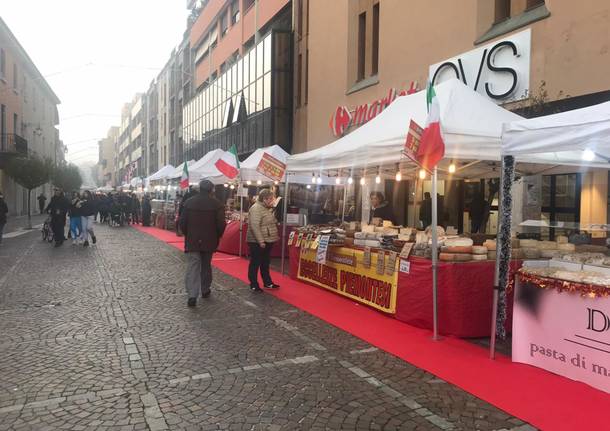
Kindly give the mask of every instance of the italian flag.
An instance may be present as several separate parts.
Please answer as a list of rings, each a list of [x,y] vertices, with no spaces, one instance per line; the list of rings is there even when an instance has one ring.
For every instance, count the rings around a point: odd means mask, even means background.
[[[236,146],[232,145],[230,149],[223,154],[221,158],[219,158],[215,164],[216,168],[224,175],[228,178],[231,179],[235,178],[239,172],[239,159],[238,161]]]
[[[427,92],[426,96],[428,109],[428,116],[426,126],[421,136],[421,140],[417,154],[417,158],[423,168],[430,170],[435,167],[440,160],[444,157],[445,147],[441,133],[440,116],[440,108],[437,96],[436,95],[433,86],[429,83],[427,88]]]
[[[180,188],[183,189],[188,189],[189,185],[189,179],[188,164],[186,160],[183,165],[183,169],[181,178],[180,183]]]

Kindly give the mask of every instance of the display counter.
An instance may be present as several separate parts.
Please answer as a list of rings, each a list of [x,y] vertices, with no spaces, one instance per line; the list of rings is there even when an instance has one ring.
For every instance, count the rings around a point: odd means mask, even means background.
[[[222,238],[221,239],[217,251],[234,255],[239,255],[239,241],[240,237],[239,230],[239,221],[229,220]],[[247,237],[248,224],[243,222],[242,229],[242,233],[241,237],[242,243],[242,255],[247,256],[249,253],[246,239]],[[273,247],[271,253],[271,257],[281,257],[281,243],[278,241]],[[278,228],[281,237],[282,228],[281,224]]]
[[[377,251],[372,250],[370,267],[366,268],[362,265],[364,250],[350,247],[330,247],[326,263],[322,265],[316,263],[315,250],[304,250],[293,245],[289,247],[290,257],[290,273],[291,277],[329,290],[385,312],[408,324],[432,330],[432,262],[427,258],[411,257],[401,264],[400,258],[396,260],[394,275],[380,275],[377,270]],[[439,262],[438,271],[438,292],[439,330],[441,334],[462,337],[481,337],[490,336],[495,260],[455,263]],[[521,261],[512,261],[512,273],[521,266]],[[347,285],[353,283],[361,283],[355,287]],[[378,300],[370,302],[369,297]]]
[[[610,393],[610,310],[610,286],[591,283],[586,280],[582,282],[541,275],[547,269],[537,272],[525,267],[518,275],[515,285],[515,295],[513,321],[512,356],[513,361],[536,366],[571,379],[583,382],[601,390]],[[574,275],[572,268],[562,268],[556,275],[564,277]]]

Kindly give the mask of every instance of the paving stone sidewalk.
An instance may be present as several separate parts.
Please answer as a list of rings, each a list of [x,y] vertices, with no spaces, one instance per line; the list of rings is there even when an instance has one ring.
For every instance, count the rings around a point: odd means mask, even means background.
[[[55,249],[34,234],[8,239],[0,255],[0,430],[438,430],[532,430],[529,425],[445,382],[267,294],[253,294],[245,284],[216,270],[212,297],[188,309],[182,283],[185,263],[184,254],[131,228],[111,228],[95,224],[99,244],[88,248],[68,245]]]

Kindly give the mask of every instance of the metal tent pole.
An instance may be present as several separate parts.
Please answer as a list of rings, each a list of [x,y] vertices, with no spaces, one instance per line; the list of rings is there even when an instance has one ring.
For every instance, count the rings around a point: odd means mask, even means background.
[[[281,239],[282,243],[281,262],[281,271],[282,275],[285,275],[285,268],[286,246],[286,240],[287,218],[287,214],[289,191],[289,177],[287,171],[285,174],[285,182],[284,186],[285,188],[284,192],[283,213],[284,211],[283,217],[282,234]]]
[[[343,203],[342,212],[342,223],[345,222],[345,211],[347,194],[347,190],[348,186],[347,181],[344,185]]]
[[[438,221],[437,208],[438,208],[437,201],[437,167],[434,167],[432,181],[432,234],[432,264],[433,286],[433,340],[438,341],[439,339],[438,326],[438,306],[437,302],[438,296],[437,290],[438,284],[438,242],[437,225]]]
[[[242,246],[243,238],[243,195],[242,190],[243,184],[242,186],[241,175],[239,179],[239,184],[237,189],[239,198],[240,200],[240,206],[239,229],[239,257],[241,258],[243,254],[243,244]]]

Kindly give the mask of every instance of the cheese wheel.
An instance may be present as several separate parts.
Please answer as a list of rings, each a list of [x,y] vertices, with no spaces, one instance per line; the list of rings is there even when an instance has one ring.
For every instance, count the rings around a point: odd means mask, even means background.
[[[523,259],[523,253],[521,248],[516,248],[511,250],[511,258],[516,259]]]
[[[493,260],[495,260],[497,255],[497,254],[496,250],[490,250],[487,255],[488,259]]]
[[[475,255],[484,255],[486,256],[488,251],[487,247],[483,246],[473,246],[472,249],[472,253]]]
[[[469,238],[450,238],[445,241],[445,246],[450,247],[471,247],[473,244],[473,240]]]
[[[485,247],[489,250],[487,251],[495,251],[497,247],[496,246],[496,241],[494,240],[486,240],[483,245]]]
[[[540,250],[536,248],[526,247],[522,247],[521,249],[525,258],[530,259],[537,259],[541,257],[541,252]]]
[[[439,258],[442,261],[459,262],[468,261],[472,260],[472,255],[470,254],[452,253],[440,253]]]
[[[520,242],[520,246],[523,248],[536,248],[538,244],[538,242],[537,240],[529,239],[521,239]]]
[[[556,242],[552,241],[539,241],[537,245],[535,246],[540,250],[557,250],[558,245]]]
[[[542,249],[544,250],[540,250],[540,254],[541,258],[552,258],[560,255],[560,251],[558,250],[546,250]]]
[[[474,247],[470,246],[443,246],[442,248],[441,246],[441,251],[445,253],[454,253],[467,254],[471,254]]]
[[[520,248],[520,240],[516,238],[511,238],[511,248],[515,249],[516,248]]]
[[[472,260],[477,261],[484,261],[488,259],[487,254],[473,254],[472,256]]]
[[[575,244],[569,243],[561,243],[563,244],[558,244],[558,249],[561,251],[568,251],[572,252],[576,250],[576,248]]]
[[[567,244],[568,242],[568,237],[566,236],[561,236],[561,235],[556,237],[556,242],[559,244]]]

